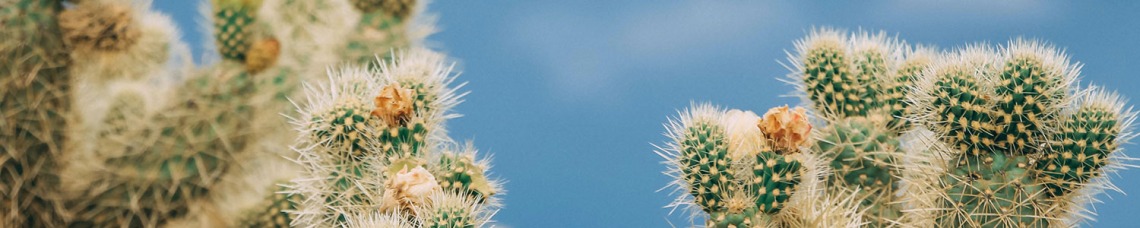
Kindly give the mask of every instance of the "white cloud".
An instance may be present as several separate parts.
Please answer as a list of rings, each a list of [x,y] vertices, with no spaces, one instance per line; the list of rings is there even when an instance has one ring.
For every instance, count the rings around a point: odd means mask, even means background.
[[[677,56],[690,56],[696,53],[711,55],[716,51],[707,49],[726,43],[750,42],[760,28],[779,22],[781,9],[769,5],[729,3],[712,1],[681,1],[652,5],[640,5],[628,10],[614,10],[623,14],[613,15],[587,11],[576,11],[582,8],[518,7],[523,10],[517,18],[512,44],[529,49],[531,57],[542,66],[555,97],[570,101],[588,101],[595,103],[617,100],[621,94],[615,83],[622,77],[630,77],[638,75],[622,75],[635,69],[654,68],[664,68],[684,63],[685,59]]]

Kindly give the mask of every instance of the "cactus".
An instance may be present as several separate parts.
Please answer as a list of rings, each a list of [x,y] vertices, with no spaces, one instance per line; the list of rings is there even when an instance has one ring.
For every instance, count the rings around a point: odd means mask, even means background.
[[[443,122],[456,116],[448,111],[463,97],[451,86],[454,76],[444,56],[425,49],[414,49],[395,53],[391,63],[380,60],[372,66],[347,67],[330,75],[329,83],[306,87],[307,105],[298,107],[299,116],[292,119],[295,127],[300,131],[296,148],[300,156],[296,160],[304,169],[302,176],[293,181],[291,193],[301,195],[305,200],[298,206],[292,226],[350,226],[371,213],[400,216],[422,227],[470,227],[482,225],[498,205],[495,194],[500,191],[499,182],[488,178],[486,160],[476,160],[473,147],[469,144],[459,152],[454,152],[452,142],[444,130]],[[380,210],[375,212],[361,211],[368,208]]]
[[[452,193],[441,191],[430,194],[427,199],[430,203],[416,207],[414,211],[416,215],[418,223],[427,228],[468,228],[481,227],[489,221],[490,217],[489,211],[481,208],[481,206],[476,199],[467,196],[462,193]]]
[[[1004,227],[1019,226],[1040,227],[1073,225],[1089,215],[1082,205],[1094,193],[1112,186],[1102,179],[1094,179],[1110,167],[1119,144],[1130,139],[1129,125],[1134,117],[1130,111],[1123,108],[1125,102],[1116,95],[1099,89],[1079,89],[1074,82],[1078,76],[1079,65],[1070,62],[1067,56],[1053,47],[1037,41],[1015,39],[1005,46],[994,49],[976,45],[953,53],[924,73],[924,81],[915,88],[918,96],[914,99],[923,124],[933,130],[937,139],[948,146],[939,147],[949,158],[938,168],[949,172],[930,185],[947,191],[936,191],[939,197],[923,206],[940,209],[935,224],[961,226]]]
[[[283,193],[269,194],[260,207],[268,209],[263,211],[252,211],[238,223],[238,227],[289,227],[295,216],[289,213],[297,209],[297,202],[303,201],[300,195]],[[288,188],[280,187],[275,188],[279,192],[285,192]]]
[[[462,97],[449,86],[451,68],[439,54],[409,54],[391,63],[373,62],[367,80],[393,85],[399,93],[377,96],[380,87],[369,87],[368,96],[345,97],[343,108],[320,114],[330,119],[311,122],[312,131],[289,131],[282,114],[297,116],[289,104],[310,105],[288,100],[301,92],[299,81],[311,81],[317,85],[328,78],[313,77],[330,65],[357,64],[374,56],[390,57],[389,50],[413,50],[432,29],[416,17],[423,7],[415,1],[373,1],[211,0],[201,9],[209,22],[218,62],[207,56],[204,66],[195,67],[170,18],[150,10],[150,1],[106,0],[63,1],[45,0],[6,1],[0,12],[0,52],[6,64],[0,65],[0,85],[5,118],[0,123],[0,167],[6,174],[0,181],[0,226],[68,226],[177,227],[286,226],[305,225],[304,203],[319,200],[300,193],[294,183],[282,184],[307,170],[283,157],[293,155],[288,147],[295,137],[311,137],[327,145],[349,146],[348,150],[326,150],[343,154],[347,165],[327,171],[334,174],[331,185],[341,187],[337,195],[361,200],[344,204],[358,205],[362,202],[383,202],[386,179],[409,185],[390,178],[410,174],[394,165],[435,166],[426,162],[450,141],[441,123],[457,115],[446,112]],[[498,182],[486,177],[487,161],[474,159],[473,149],[455,162],[448,180],[480,194],[479,205],[492,204],[481,211],[497,208]],[[371,98],[399,99],[407,109],[402,112],[377,113]],[[341,215],[363,215],[358,208],[347,208]],[[369,12],[352,11],[355,2]],[[373,183],[377,188],[361,189],[361,183]],[[377,125],[357,126],[356,122],[371,122]],[[346,50],[350,43],[364,48]],[[342,216],[341,221],[356,221]]]
[[[1049,227],[1074,226],[1094,215],[1084,207],[1100,192],[1115,188],[1102,174],[1123,167],[1119,146],[1135,136],[1130,127],[1136,117],[1120,96],[1097,87],[1080,88],[1076,84],[1079,66],[1055,48],[1038,41],[1015,39],[1004,46],[972,45],[945,53],[929,47],[910,45],[881,33],[856,32],[849,35],[837,29],[821,28],[795,43],[796,51],[788,56],[792,72],[785,81],[795,86],[807,106],[811,107],[819,130],[813,132],[805,110],[776,107],[760,118],[746,111],[723,111],[709,105],[694,106],[668,125],[670,141],[657,152],[667,159],[677,192],[683,192],[671,206],[691,206],[695,217],[707,216],[707,227],[776,226],[780,227],[857,226],[884,227]]]
[[[61,226],[65,221],[62,202],[57,198],[63,197],[55,191],[59,186],[58,160],[64,153],[63,142],[70,139],[66,133],[68,129],[67,114],[72,103],[69,99],[73,86],[67,67],[69,63],[56,16],[61,10],[61,1],[45,0],[22,0],[18,1],[6,1],[7,5],[0,10],[0,36],[5,37],[0,43],[0,88],[0,109],[4,110],[0,122],[0,169],[5,175],[0,176],[0,227],[23,227]]]
[[[865,221],[872,226],[887,226],[902,222],[903,211],[899,206],[901,199],[895,197],[902,173],[900,137],[909,125],[901,116],[907,113],[907,88],[912,85],[917,71],[921,71],[930,59],[927,49],[913,49],[896,39],[887,37],[884,32],[874,33],[862,31],[847,35],[838,30],[824,28],[815,30],[806,38],[796,43],[798,55],[791,56],[790,60],[796,67],[788,80],[805,94],[804,99],[826,123],[811,151],[829,160],[831,172],[828,176],[829,194],[842,194],[853,192],[858,195]],[[818,53],[828,53],[827,64],[821,66],[822,56]],[[818,70],[830,68],[828,75],[821,74]],[[904,55],[915,59],[903,59]]]
[[[817,194],[820,182],[813,179],[822,168],[815,157],[800,152],[809,140],[808,135],[811,128],[802,109],[791,111],[786,107],[774,108],[762,118],[748,111],[735,110],[727,111],[708,104],[700,104],[681,112],[680,117],[669,121],[667,134],[672,140],[664,146],[658,146],[658,154],[666,159],[665,163],[671,168],[665,173],[676,179],[671,183],[679,197],[669,207],[688,207],[692,212],[693,218],[706,217],[704,224],[708,227],[744,227],[790,225],[822,225],[853,226],[859,223],[858,216],[847,216],[847,210],[828,210],[827,208],[852,208],[851,201],[831,201],[845,196],[825,196]],[[820,223],[819,217],[838,218],[833,221]]]

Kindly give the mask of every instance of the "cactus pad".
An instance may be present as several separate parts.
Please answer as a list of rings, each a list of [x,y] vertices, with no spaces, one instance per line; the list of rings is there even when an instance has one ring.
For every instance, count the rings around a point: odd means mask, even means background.
[[[818,44],[819,46],[809,50],[803,55],[803,83],[809,98],[814,104],[816,109],[828,114],[834,114],[840,116],[864,116],[867,112],[865,103],[868,93],[863,80],[852,74],[847,52],[839,41]]]
[[[255,20],[254,15],[256,9],[235,4],[220,4],[214,15],[215,41],[219,52],[224,58],[237,61],[245,61],[246,53],[250,47],[252,40],[250,31]]]
[[[979,83],[974,77],[971,71],[966,69],[952,69],[939,77],[935,83],[935,97],[933,104],[935,117],[939,124],[932,127],[936,132],[942,134],[952,146],[959,151],[975,156],[992,152],[994,144],[994,120],[987,99],[993,98],[984,94]]]
[[[734,178],[730,165],[726,135],[723,127],[705,120],[694,123],[685,129],[683,141],[680,141],[682,170],[685,179],[690,185],[690,193],[695,197],[696,201],[706,212],[719,211],[724,207],[723,197],[726,192],[735,188],[735,184],[731,182]]]
[[[714,212],[710,213],[709,219],[707,222],[706,227],[713,228],[742,228],[755,227],[758,221],[753,221],[757,213],[756,208],[749,208],[742,211],[734,212]]]
[[[831,159],[830,166],[835,173],[831,177],[832,183],[865,191],[882,192],[893,192],[894,186],[899,175],[898,158],[901,154],[899,142],[893,134],[878,126],[880,124],[867,118],[856,117],[846,119],[830,125],[825,131],[823,138],[816,144],[818,151],[822,152],[825,157]]]
[[[997,96],[997,112],[995,116],[997,124],[996,143],[1001,148],[1006,148],[1016,152],[1021,152],[1028,146],[1036,146],[1040,137],[1042,124],[1054,118],[1050,108],[1057,105],[1066,90],[1057,70],[1046,68],[1039,56],[1033,55],[1017,56],[1007,61],[1005,68],[999,75],[1000,83],[996,88]]]
[[[952,227],[972,226],[977,227],[1048,227],[1050,221],[1045,217],[1046,209],[1040,201],[1042,186],[1034,182],[1034,178],[1028,171],[1028,158],[1023,155],[1006,155],[1002,153],[995,153],[984,156],[963,156],[952,169],[950,174],[942,180],[947,191],[942,206],[949,211],[937,219],[939,226]]]
[[[262,204],[265,210],[257,210],[253,211],[239,222],[239,227],[262,227],[285,228],[289,227],[295,216],[288,213],[297,209],[297,204],[303,201],[299,194],[284,193],[282,192],[288,190],[282,187],[275,187],[278,191],[269,195]]]
[[[484,175],[484,168],[478,165],[471,156],[466,156],[458,154],[444,154],[440,160],[440,168],[442,173],[436,176],[442,188],[446,190],[451,190],[460,193],[464,193],[476,199],[482,200],[495,194],[495,192],[490,183]]]
[[[769,150],[759,152],[756,157],[756,163],[752,169],[754,175],[749,192],[756,193],[755,206],[765,213],[772,214],[776,213],[782,210],[801,180],[801,174],[803,171],[802,164],[791,156],[780,155]]]
[[[1120,132],[1120,116],[1111,110],[1093,106],[1084,106],[1076,113],[1063,121],[1061,131],[1054,138],[1045,154],[1044,160],[1037,163],[1037,169],[1043,173],[1043,178],[1049,193],[1053,196],[1061,196],[1073,191],[1091,179],[1101,175],[1100,169],[1106,165],[1110,154],[1117,149],[1118,145],[1116,140]]]
[[[315,129],[314,133],[320,142],[326,143],[333,148],[339,148],[328,151],[339,152],[347,152],[341,156],[358,159],[366,155],[365,142],[366,138],[373,134],[370,130],[370,124],[375,121],[373,116],[369,114],[371,108],[358,100],[350,97],[346,97],[336,102],[338,103],[335,107],[321,116],[314,117],[313,124]]]

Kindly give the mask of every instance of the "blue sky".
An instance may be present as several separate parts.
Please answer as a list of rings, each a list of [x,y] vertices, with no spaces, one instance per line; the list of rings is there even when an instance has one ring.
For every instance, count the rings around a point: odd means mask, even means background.
[[[762,111],[773,106],[798,103],[798,99],[782,96],[793,89],[776,80],[788,72],[780,64],[793,42],[814,26],[884,30],[908,41],[950,48],[976,42],[1004,43],[1014,37],[1039,38],[1065,48],[1074,60],[1084,63],[1082,84],[1090,82],[1123,92],[1126,97],[1140,98],[1140,73],[1128,69],[1140,65],[1140,1],[1096,2],[1052,1],[861,1],[857,2],[661,1],[654,2],[622,0],[592,1],[434,1],[427,10],[438,15],[441,32],[428,38],[438,49],[461,61],[462,77],[471,93],[456,111],[466,115],[449,123],[452,137],[473,139],[481,151],[495,154],[494,173],[507,180],[506,207],[494,217],[505,227],[668,227],[670,222],[684,225],[684,216],[663,208],[672,198],[667,191],[656,192],[669,181],[651,144],[665,141],[663,122],[692,101],[707,101],[728,107]],[[1112,193],[1100,197],[1106,203],[1094,205],[1099,214],[1096,227],[1122,227],[1140,225],[1140,195],[1140,170],[1130,170],[1111,177],[1128,194]],[[197,1],[156,0],[155,8],[173,15],[198,56],[202,49],[196,18]],[[1127,144],[1126,151],[1135,153],[1140,147]]]

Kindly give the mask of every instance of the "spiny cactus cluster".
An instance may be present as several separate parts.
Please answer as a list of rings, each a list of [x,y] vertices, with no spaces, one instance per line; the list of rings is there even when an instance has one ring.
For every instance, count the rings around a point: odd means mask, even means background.
[[[797,55],[790,57],[795,67],[791,80],[828,125],[821,133],[813,151],[832,159],[831,186],[846,186],[862,195],[864,219],[870,226],[903,226],[919,224],[955,227],[1034,227],[1069,226],[1091,216],[1082,208],[1098,192],[1111,186],[1106,179],[1094,179],[1122,155],[1111,153],[1133,136],[1127,130],[1134,117],[1119,97],[1103,90],[1078,87],[1079,66],[1055,48],[1037,41],[1016,39],[1003,46],[971,45],[961,49],[939,53],[930,48],[910,45],[884,35],[861,32],[845,35],[836,30],[819,29],[797,44]],[[1080,110],[1095,110],[1092,118],[1084,118]]]
[[[811,126],[803,109],[790,110],[786,107],[773,108],[762,118],[749,111],[733,110],[727,111],[708,104],[700,104],[680,113],[680,117],[671,120],[666,135],[672,140],[663,146],[659,146],[658,154],[665,158],[670,170],[666,173],[677,179],[672,184],[678,197],[672,206],[677,207],[688,206],[693,212],[693,217],[708,216],[705,225],[709,227],[747,227],[781,225],[800,226],[847,226],[858,220],[841,221],[843,217],[852,218],[847,213],[855,210],[815,210],[822,207],[839,208],[849,208],[854,206],[850,196],[822,199],[817,189],[822,183],[816,180],[820,170],[818,159],[803,152],[810,139]],[[819,218],[835,218],[829,221],[820,221]]]
[[[666,159],[681,196],[672,206],[695,205],[707,214],[707,227],[794,226],[806,224],[803,219],[780,220],[779,202],[796,213],[832,218],[831,225],[886,227],[1070,227],[1094,216],[1083,207],[1095,200],[1095,194],[1115,188],[1102,174],[1121,167],[1120,146],[1135,136],[1130,127],[1136,116],[1119,95],[1091,86],[1081,87],[1076,84],[1080,67],[1059,50],[1038,41],[1016,39],[1003,46],[971,45],[949,52],[919,45],[911,45],[881,33],[858,32],[850,33],[826,28],[815,30],[795,44],[797,50],[789,55],[791,73],[785,80],[794,86],[812,112],[817,127],[808,124],[806,114],[791,114],[796,118],[781,118],[788,108],[776,108],[762,119],[739,111],[725,112],[708,105],[695,106],[669,125],[670,142],[659,151]],[[792,126],[796,119],[812,130],[799,147],[785,147],[789,135],[770,126]],[[814,193],[803,189],[820,190],[823,196],[811,200],[827,203],[799,203],[796,196]],[[780,176],[799,166],[817,171],[819,175]],[[741,194],[756,200],[754,204],[739,204]],[[749,140],[762,139],[759,144],[732,139],[736,134]],[[818,205],[849,205],[827,209]],[[791,196],[782,199],[775,190]]]
[[[427,227],[475,227],[483,225],[498,206],[497,193],[501,192],[499,182],[485,176],[489,167],[487,160],[476,160],[473,145],[459,146],[445,134],[444,121],[457,116],[449,111],[462,97],[451,84],[455,75],[444,56],[424,49],[396,53],[390,62],[375,63],[381,68],[351,67],[330,74],[328,83],[309,86],[306,90],[308,105],[299,107],[299,116],[292,121],[300,133],[296,147],[301,156],[296,159],[306,171],[293,182],[294,193],[305,197],[297,211],[294,226],[319,227],[350,225],[361,219],[372,220],[377,216],[400,216],[411,224]]]
[[[1095,87],[1079,88],[1075,82],[1079,76],[1080,64],[1072,63],[1065,54],[1048,45],[1038,42],[1018,39],[998,48],[976,45],[945,54],[942,60],[925,71],[923,80],[917,83],[912,100],[921,116],[913,117],[934,133],[934,153],[943,154],[931,170],[945,170],[945,174],[935,177],[925,173],[932,186],[943,190],[934,193],[925,206],[938,209],[935,223],[940,225],[1002,227],[1020,226],[1039,227],[1072,225],[1092,215],[1084,207],[1097,192],[1115,188],[1100,175],[1119,166],[1119,146],[1133,137],[1130,126],[1135,117],[1118,95]]]
[[[449,145],[440,120],[456,116],[445,111],[458,101],[450,85],[450,65],[443,65],[441,56],[414,47],[432,30],[429,24],[416,19],[424,4],[415,1],[287,0],[211,0],[201,10],[209,24],[215,53],[208,53],[204,66],[195,67],[170,18],[151,10],[150,0],[8,0],[0,4],[0,93],[0,171],[0,227],[126,227],[189,226],[248,227],[318,225],[302,223],[309,202],[316,202],[293,181],[311,169],[303,159],[287,159],[307,156],[290,149],[297,138],[323,138],[329,142],[355,138],[358,152],[384,151],[380,154],[344,156],[368,160],[400,152],[420,156],[425,162],[444,159],[430,156],[440,150],[454,151],[441,165],[425,164],[445,179],[448,192],[481,194],[471,200],[447,198],[427,205],[472,205],[498,205],[493,195],[502,190],[486,175],[487,160],[476,160],[472,149]],[[324,133],[291,131],[283,115],[300,115],[290,107],[311,105],[287,99],[302,96],[299,81],[326,84],[326,66],[365,65],[368,78],[357,89],[378,93],[360,97],[354,112],[328,111],[345,118],[320,122],[338,127],[324,129]],[[366,173],[390,173],[377,166],[344,170],[344,186],[402,180],[393,177],[424,170],[415,166],[372,179],[359,179]],[[390,58],[390,50],[409,49],[411,61],[387,64],[370,60],[375,56]],[[407,90],[393,92],[365,86],[370,79],[396,83]],[[415,108],[402,113],[375,113],[379,104],[403,104]],[[394,115],[412,116],[364,127],[365,119]],[[378,208],[346,208],[346,214],[373,214]],[[386,19],[383,27],[366,23],[377,17]],[[477,225],[488,218],[484,216],[462,221]],[[497,208],[472,206],[481,212]],[[413,183],[400,191],[417,190]],[[429,60],[412,56],[432,56]]]
[[[905,102],[910,88],[920,71],[926,67],[935,51],[921,46],[913,47],[881,33],[858,32],[848,35],[836,30],[820,29],[796,43],[796,52],[789,57],[793,71],[787,80],[797,87],[818,117],[826,123],[815,135],[819,139],[810,150],[829,161],[830,173],[827,177],[829,194],[841,194],[854,193],[859,200],[864,222],[871,226],[887,226],[902,222],[904,213],[898,193],[902,184],[904,154],[900,139],[910,123],[901,116],[909,113],[909,104]]]

